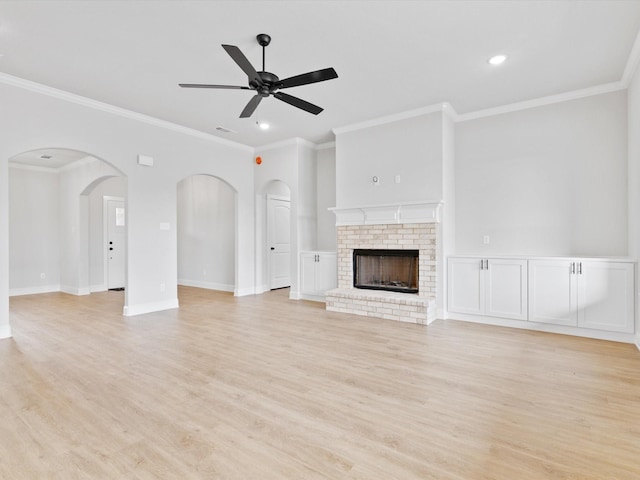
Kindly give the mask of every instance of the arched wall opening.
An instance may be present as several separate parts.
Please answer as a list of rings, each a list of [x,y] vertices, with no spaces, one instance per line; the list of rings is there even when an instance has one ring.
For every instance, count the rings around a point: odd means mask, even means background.
[[[238,224],[237,213],[237,191],[226,182],[218,177],[205,174],[188,176],[177,184],[176,200],[177,208],[177,269],[178,285],[232,292],[237,292],[237,228]]]
[[[64,148],[45,148],[22,153],[9,159],[9,214],[10,218],[9,239],[9,295],[16,295],[60,291],[76,295],[84,295],[94,291],[104,290],[103,283],[99,278],[103,273],[99,266],[104,260],[103,245],[98,245],[96,238],[102,237],[102,210],[93,207],[100,195],[115,194],[126,198],[126,179],[120,171],[107,162],[88,153]]]

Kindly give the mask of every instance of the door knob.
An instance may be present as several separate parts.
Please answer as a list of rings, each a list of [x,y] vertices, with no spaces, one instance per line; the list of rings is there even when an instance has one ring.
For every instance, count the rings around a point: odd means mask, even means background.
[[[270,247],[270,250],[275,250],[275,247]]]
[[[109,250],[112,251],[113,249],[113,247],[110,247]]]

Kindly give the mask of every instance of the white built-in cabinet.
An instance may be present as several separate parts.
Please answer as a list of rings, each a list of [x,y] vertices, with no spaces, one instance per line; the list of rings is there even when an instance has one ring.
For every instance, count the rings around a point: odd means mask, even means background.
[[[564,259],[562,260],[530,260],[529,280],[530,286],[529,311],[529,321],[565,325],[616,332],[634,333],[634,263],[623,262],[581,259]]]
[[[449,258],[448,269],[448,311],[452,312],[512,319],[526,320],[527,314],[527,261],[519,259],[485,258],[477,258]]]
[[[300,288],[301,298],[310,300],[325,301],[325,292],[337,287],[337,259],[336,252],[326,252],[312,251],[310,252],[302,252],[300,258],[300,280],[301,284]]]
[[[448,261],[448,301],[447,310],[451,313],[465,314],[477,318],[493,317],[528,321],[530,325],[543,324],[576,328],[575,333],[588,331],[584,329],[630,334],[634,333],[635,313],[635,262],[625,260],[586,258],[514,258],[450,257]]]

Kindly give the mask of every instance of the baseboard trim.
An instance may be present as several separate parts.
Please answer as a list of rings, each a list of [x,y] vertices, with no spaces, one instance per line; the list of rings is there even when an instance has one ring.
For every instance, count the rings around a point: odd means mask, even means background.
[[[26,295],[47,293],[58,292],[61,290],[60,285],[44,285],[42,286],[30,287],[18,288],[9,290],[9,296],[17,296]]]
[[[160,311],[179,308],[178,298],[167,300],[162,301],[136,305],[132,305],[124,306],[123,311],[123,315],[128,317],[133,316]]]
[[[4,339],[11,338],[12,336],[11,329],[9,324],[4,324],[6,325],[0,325],[0,339]]]
[[[640,352],[640,337],[636,337],[635,345]]]
[[[83,287],[81,288],[62,285],[60,288],[61,292],[73,295],[80,296],[88,295],[91,293],[90,288],[91,287]]]
[[[230,292],[234,292],[235,285],[224,284],[212,282],[207,282],[195,280],[182,279],[178,279],[177,284],[183,286],[193,287],[206,289],[220,291]]]
[[[493,317],[453,313],[448,313],[448,320],[462,321],[514,328],[551,333],[568,335],[633,344],[637,342],[633,333],[612,332],[575,327],[546,324],[526,321],[522,320],[516,320]]]
[[[90,293],[93,293],[104,292],[108,290],[106,286],[107,285],[102,284],[100,285],[94,285],[90,287]]]
[[[299,300],[305,300],[326,303],[326,299],[325,295],[312,295],[301,293],[297,293],[299,294],[292,294],[290,295],[290,299]]]
[[[239,296],[237,297],[244,296],[252,295],[256,294],[255,287],[247,287],[249,288],[235,289],[234,292],[234,296]]]

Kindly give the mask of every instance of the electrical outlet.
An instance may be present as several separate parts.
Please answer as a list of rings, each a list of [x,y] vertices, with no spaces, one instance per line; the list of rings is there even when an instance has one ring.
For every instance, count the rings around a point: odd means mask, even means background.
[[[166,283],[161,283],[160,286],[160,292],[165,292],[166,287],[165,284]]]
[[[490,244],[490,236],[488,235],[484,235],[483,238],[483,244],[488,245],[486,244]]]
[[[397,176],[396,174],[394,180],[396,184],[402,183],[401,182],[401,178],[399,174]]]

